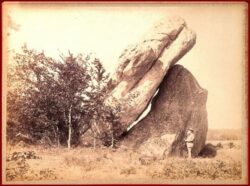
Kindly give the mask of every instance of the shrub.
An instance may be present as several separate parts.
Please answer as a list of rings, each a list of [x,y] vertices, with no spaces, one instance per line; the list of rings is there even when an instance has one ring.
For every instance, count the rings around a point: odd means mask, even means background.
[[[209,158],[215,157],[217,153],[217,151],[216,146],[215,146],[210,143],[208,144],[206,144],[199,154],[197,155],[202,157],[204,158],[208,157]]]

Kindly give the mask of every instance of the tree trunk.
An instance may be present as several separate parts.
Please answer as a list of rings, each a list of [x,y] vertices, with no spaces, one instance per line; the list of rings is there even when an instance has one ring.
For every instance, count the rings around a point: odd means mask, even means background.
[[[91,123],[91,130],[93,134],[93,146],[95,150],[96,146],[96,139],[98,135],[99,133],[100,135],[100,131],[96,123],[96,121],[94,118]]]
[[[96,138],[94,134],[94,139],[93,144],[94,150],[96,147]]]
[[[71,147],[71,141],[72,129],[71,114],[72,108],[72,104],[69,109],[68,118],[68,140],[67,141],[68,145],[68,149],[72,148]]]
[[[57,136],[57,145],[59,148],[60,144],[60,138],[59,140],[60,136],[59,134],[59,130],[58,126],[56,126]]]
[[[114,146],[114,136],[112,131],[111,138],[112,136],[111,141],[111,146],[109,147],[113,148]]]

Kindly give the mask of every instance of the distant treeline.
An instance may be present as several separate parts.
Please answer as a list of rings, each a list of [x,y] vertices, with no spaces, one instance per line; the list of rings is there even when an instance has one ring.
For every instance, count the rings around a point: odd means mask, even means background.
[[[242,138],[242,131],[239,129],[209,129],[207,135],[207,140],[241,140]]]

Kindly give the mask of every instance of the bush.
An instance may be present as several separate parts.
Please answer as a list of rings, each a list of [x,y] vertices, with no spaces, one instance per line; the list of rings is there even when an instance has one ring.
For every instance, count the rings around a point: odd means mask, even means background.
[[[22,180],[26,179],[25,177],[30,167],[26,161],[28,159],[40,159],[40,157],[36,155],[34,151],[28,151],[26,152],[14,152],[7,157],[6,175],[6,179],[7,181],[18,180]]]
[[[199,156],[205,158],[211,158],[216,156],[217,152],[216,146],[215,146],[210,143],[208,145],[207,143],[198,155]]]

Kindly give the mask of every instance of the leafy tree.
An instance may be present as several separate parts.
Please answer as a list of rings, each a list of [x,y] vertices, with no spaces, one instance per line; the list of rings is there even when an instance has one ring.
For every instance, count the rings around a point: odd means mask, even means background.
[[[102,103],[106,92],[106,84],[108,80],[108,75],[105,71],[101,63],[98,59],[91,60],[90,55],[84,56],[80,54],[74,57],[70,52],[67,56],[61,55],[59,61],[46,56],[43,52],[38,53],[34,50],[30,50],[24,45],[21,53],[15,53],[13,60],[13,64],[8,67],[8,91],[7,100],[8,122],[7,130],[9,137],[14,137],[19,132],[29,134],[33,139],[42,141],[43,140],[50,144],[67,144],[68,148],[73,144],[77,144],[80,136],[88,130],[91,126],[91,120],[93,116],[100,115],[100,111],[96,111]]]
[[[95,146],[95,141],[96,139],[100,139],[103,143],[105,146],[109,146],[113,148],[115,144],[115,142],[119,136],[117,132],[119,129],[120,124],[119,121],[119,114],[121,109],[120,106],[116,106],[114,109],[114,107],[105,105],[103,101],[96,110],[96,114],[94,114],[94,116],[91,121],[91,126],[90,130],[92,131],[94,142],[94,148]]]

